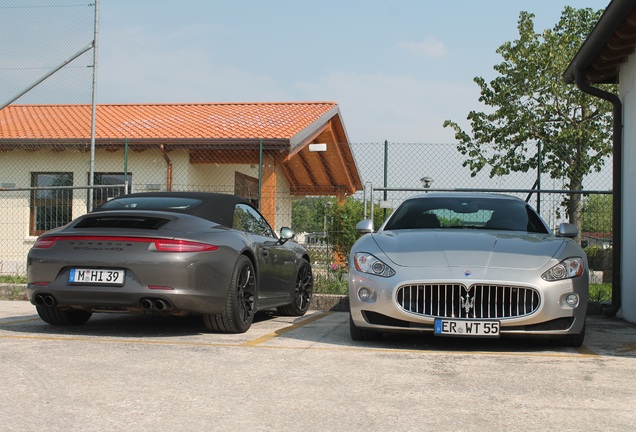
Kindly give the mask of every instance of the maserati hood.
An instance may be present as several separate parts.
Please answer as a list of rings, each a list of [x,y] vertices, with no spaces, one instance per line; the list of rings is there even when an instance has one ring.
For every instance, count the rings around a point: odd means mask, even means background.
[[[396,265],[410,267],[456,267],[518,269],[537,269],[543,266],[563,248],[565,239],[542,234],[530,234],[510,232],[455,230],[401,230],[399,231],[386,231],[373,234],[373,239],[381,251]]]

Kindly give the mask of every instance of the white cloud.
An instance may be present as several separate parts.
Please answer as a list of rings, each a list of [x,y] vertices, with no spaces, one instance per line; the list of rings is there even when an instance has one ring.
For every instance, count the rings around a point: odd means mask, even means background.
[[[447,48],[443,42],[431,37],[429,37],[424,40],[419,42],[405,41],[399,43],[397,47],[420,56],[428,58],[436,58],[443,57],[448,52]]]

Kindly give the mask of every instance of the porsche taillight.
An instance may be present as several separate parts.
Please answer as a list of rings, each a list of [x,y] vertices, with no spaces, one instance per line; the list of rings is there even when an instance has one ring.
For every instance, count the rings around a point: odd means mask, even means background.
[[[107,243],[143,243],[154,244],[157,251],[164,252],[201,252],[218,250],[219,246],[198,242],[186,240],[162,239],[143,237],[103,236],[41,236],[36,241],[32,248],[41,249],[47,249],[52,247],[58,241],[71,241],[84,242]]]
[[[33,248],[42,249],[47,249],[53,246],[57,240],[58,238],[59,237],[54,237],[48,236],[50,237],[38,237],[34,245],[33,244]]]
[[[214,251],[218,249],[218,246],[204,243],[180,240],[155,239],[154,244],[158,251],[167,252],[195,252]]]

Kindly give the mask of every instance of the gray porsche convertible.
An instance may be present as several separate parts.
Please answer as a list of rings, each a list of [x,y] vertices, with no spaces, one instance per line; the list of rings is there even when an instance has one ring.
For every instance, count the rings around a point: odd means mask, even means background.
[[[352,247],[349,264],[350,334],[354,340],[378,339],[385,331],[426,332],[441,336],[476,337],[498,337],[507,335],[538,336],[548,337],[565,346],[580,346],[584,341],[589,279],[586,254],[573,239],[579,233],[574,225],[562,223],[554,235],[536,212],[523,200],[507,195],[468,193],[429,193],[405,200],[375,233],[371,221],[361,221],[356,228],[364,235]]]
[[[289,228],[282,228],[280,238],[251,202],[239,197],[226,194],[187,192],[157,192],[124,195],[109,201],[95,211],[79,217],[67,225],[45,233],[39,237],[29,252],[27,263],[27,294],[43,321],[55,325],[82,325],[96,312],[124,312],[181,315],[200,314],[207,329],[218,332],[238,333],[248,331],[257,310],[276,308],[279,314],[301,316],[308,310],[313,288],[312,269],[307,251],[291,240],[295,233]]]

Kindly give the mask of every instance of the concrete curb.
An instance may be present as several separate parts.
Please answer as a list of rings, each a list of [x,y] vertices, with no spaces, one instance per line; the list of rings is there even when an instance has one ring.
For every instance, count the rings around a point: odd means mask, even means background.
[[[321,294],[314,294],[312,298],[311,305],[310,309],[317,310],[329,311],[348,312],[349,310],[349,299],[347,295]]]
[[[315,294],[312,299],[311,305],[311,309],[315,310],[334,311],[348,311],[349,307],[348,296],[344,295],[320,294]],[[26,291],[26,285],[22,284],[0,284],[0,300],[27,300]]]
[[[0,300],[27,300],[26,291],[26,285],[22,284],[14,284],[4,283],[0,285]]]

